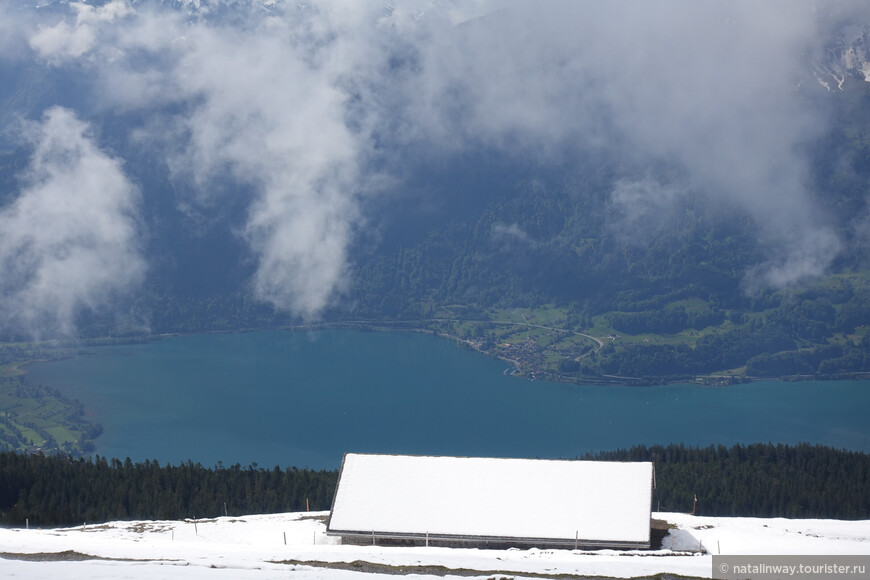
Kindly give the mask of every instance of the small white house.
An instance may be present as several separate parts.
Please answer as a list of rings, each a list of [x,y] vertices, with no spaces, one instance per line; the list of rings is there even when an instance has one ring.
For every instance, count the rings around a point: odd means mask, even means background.
[[[654,469],[652,463],[415,456],[364,454],[346,454],[343,461],[326,534],[342,537],[346,543],[388,543],[488,547],[586,547],[645,548],[650,546],[650,522]]]

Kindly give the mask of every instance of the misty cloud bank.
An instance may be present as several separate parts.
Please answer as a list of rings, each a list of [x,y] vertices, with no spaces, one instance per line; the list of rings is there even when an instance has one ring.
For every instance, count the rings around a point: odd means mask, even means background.
[[[123,162],[106,153],[87,126],[108,115],[137,114],[144,120],[128,136],[130,144],[161,152],[174,180],[192,193],[178,204],[189,212],[245,192],[247,213],[239,235],[258,264],[251,283],[257,298],[304,317],[314,317],[342,293],[350,274],[348,250],[372,216],[364,216],[362,200],[402,177],[403,152],[410,147],[437,158],[481,150],[568,168],[589,151],[605,151],[636,167],[665,163],[678,169],[679,183],[659,182],[651,177],[618,181],[610,199],[618,224],[654,233],[690,190],[751,217],[771,254],[768,262],[747,265],[747,287],[783,286],[823,273],[844,246],[826,213],[807,193],[808,168],[801,146],[822,134],[826,114],[799,88],[808,75],[809,56],[820,50],[831,25],[810,2],[606,2],[416,1],[387,5],[339,0],[319,2],[112,2],[76,3],[39,10],[0,9],[1,27],[28,41],[5,57],[53,71],[69,70],[87,80],[93,110],[87,123],[70,110],[52,107],[28,132],[35,151],[16,199],[0,213],[0,261],[5,269],[2,303],[7,319],[30,325],[45,322],[68,331],[77,308],[97,308],[112,295],[135,289],[147,267],[138,247],[137,189],[124,175]]]
[[[137,211],[139,191],[125,176],[121,162],[102,151],[94,143],[88,126],[67,109],[57,107],[46,111],[43,121],[24,126],[24,136],[34,147],[28,167],[21,176],[22,188],[16,201],[0,210],[0,269],[2,273],[0,307],[4,325],[35,335],[72,333],[76,313],[81,308],[97,309],[109,303],[116,294],[125,292],[140,282],[145,270],[145,263],[140,253]]]

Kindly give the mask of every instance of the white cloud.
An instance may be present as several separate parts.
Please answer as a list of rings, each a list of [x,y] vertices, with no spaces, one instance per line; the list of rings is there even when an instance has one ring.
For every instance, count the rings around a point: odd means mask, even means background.
[[[92,50],[97,44],[100,27],[132,13],[132,7],[123,0],[113,0],[100,6],[92,6],[82,2],[71,2],[70,7],[76,15],[71,23],[64,18],[53,25],[41,26],[37,32],[31,36],[29,44],[41,57],[55,63],[68,59],[78,58]]]
[[[86,124],[68,109],[52,108],[46,112],[42,122],[29,125],[25,132],[34,148],[28,169],[22,177],[24,185],[15,201],[0,210],[0,270],[4,272],[0,290],[0,311],[7,326],[31,333],[74,333],[76,314],[83,309],[98,310],[141,281],[145,268],[138,246],[137,205],[140,193],[125,175],[120,161],[111,157],[96,146]]]
[[[507,225],[500,223],[495,223],[492,228],[492,237],[494,241],[513,240],[528,244],[534,244],[534,243],[529,236],[518,224],[514,223]]]
[[[322,309],[342,286],[346,271],[346,252],[358,214],[355,200],[361,189],[359,162],[365,138],[352,133],[345,122],[344,93],[337,87],[338,75],[347,71],[329,62],[333,49],[321,49],[328,54],[314,54],[311,46],[298,47],[285,39],[286,28],[272,26],[239,31],[199,26],[189,29],[185,50],[172,72],[172,82],[184,97],[198,103],[189,116],[182,121],[190,138],[178,162],[184,164],[202,191],[209,191],[216,180],[227,178],[252,187],[255,193],[243,235],[260,262],[253,281],[255,291],[261,299],[304,316],[313,316]]]
[[[668,226],[681,200],[686,199],[686,190],[673,185],[665,185],[650,177],[638,180],[620,179],[615,185],[610,197],[611,216],[608,225],[612,233],[621,239],[638,243],[646,243],[653,236],[659,233]]]
[[[655,2],[550,2],[542,6],[525,3],[505,3],[506,9],[456,28],[426,31],[417,43],[421,73],[408,81],[407,106],[416,128],[407,133],[459,150],[478,142],[520,157],[570,163],[570,156],[607,149],[628,166],[665,163],[678,168],[682,183],[652,187],[618,185],[611,202],[617,209],[635,216],[644,209],[649,223],[661,220],[681,198],[667,193],[687,187],[750,216],[774,256],[769,264],[759,267],[768,283],[783,284],[823,271],[837,253],[836,236],[825,220],[825,210],[810,199],[806,185],[808,169],[800,147],[818,136],[826,115],[797,88],[809,69],[808,55],[821,46],[823,24],[812,2],[689,2],[663,0]],[[825,252],[814,251],[824,239]]]
[[[791,242],[792,246],[788,251],[780,252],[772,259],[751,269],[746,278],[744,284],[750,293],[766,287],[781,288],[797,284],[824,274],[831,262],[843,248],[843,243],[832,228],[817,227],[806,231],[794,230],[789,237],[783,236],[775,241],[782,243]]]
[[[34,25],[32,16],[23,10],[17,9],[10,3],[1,3],[0,8],[0,59],[5,60],[17,59],[25,56],[28,39]]]

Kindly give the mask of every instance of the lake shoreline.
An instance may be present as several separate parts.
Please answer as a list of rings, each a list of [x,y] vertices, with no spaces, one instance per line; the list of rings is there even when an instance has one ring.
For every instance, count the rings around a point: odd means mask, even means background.
[[[658,377],[603,375],[599,377],[573,377],[552,373],[536,378],[529,368],[521,362],[481,347],[481,343],[440,330],[420,326],[420,323],[469,322],[479,323],[486,322],[531,327],[536,325],[513,322],[448,319],[438,319],[406,321],[358,320],[243,328],[239,329],[165,333],[153,334],[131,337],[91,338],[76,342],[58,342],[58,347],[83,346],[97,346],[143,344],[174,337],[223,334],[242,334],[267,331],[310,332],[338,329],[343,329],[364,332],[403,332],[429,335],[449,340],[463,348],[510,365],[504,372],[510,376],[532,382],[540,380],[564,384],[590,386],[611,386],[645,387],[662,385],[691,384],[719,387],[757,382],[776,381],[790,382],[811,381],[831,381],[870,380],[870,372],[859,372],[830,375],[789,375],[765,377],[730,374],[695,375],[662,380]],[[597,341],[601,344],[601,339],[587,334],[571,331]],[[32,361],[20,361],[21,366]]]

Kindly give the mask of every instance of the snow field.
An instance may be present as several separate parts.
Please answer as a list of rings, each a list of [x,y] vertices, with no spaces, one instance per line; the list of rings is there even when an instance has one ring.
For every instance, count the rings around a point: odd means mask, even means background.
[[[63,529],[0,529],[0,578],[61,578],[65,580],[116,578],[133,580],[223,578],[253,579],[294,578],[333,580],[376,580],[397,577],[380,569],[370,572],[330,568],[330,564],[360,561],[395,567],[427,566],[448,568],[446,578],[458,577],[459,570],[478,570],[482,579],[497,574],[532,578],[559,574],[629,578],[667,572],[686,576],[711,577],[711,553],[737,554],[870,554],[870,521],[805,520],[701,517],[671,513],[653,513],[653,517],[675,525],[664,541],[664,548],[656,551],[578,550],[491,550],[420,547],[343,546],[325,534],[327,512],[243,516],[204,520],[120,522]],[[418,568],[409,570],[417,578],[439,578],[445,572]],[[102,558],[81,561],[57,560],[67,551]],[[318,564],[308,565],[276,563],[290,560]],[[709,553],[701,555],[695,552],[701,544]],[[22,554],[42,561],[21,560]]]

